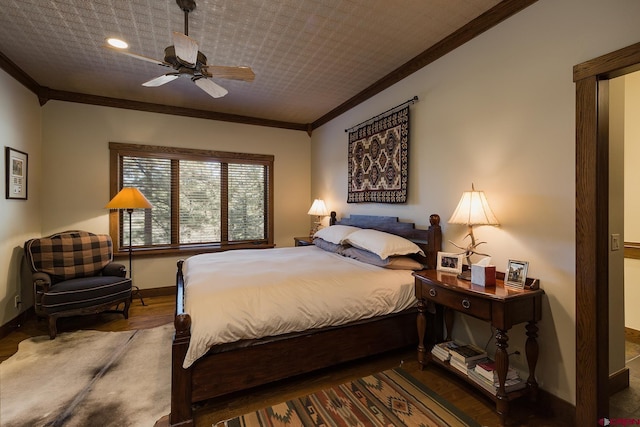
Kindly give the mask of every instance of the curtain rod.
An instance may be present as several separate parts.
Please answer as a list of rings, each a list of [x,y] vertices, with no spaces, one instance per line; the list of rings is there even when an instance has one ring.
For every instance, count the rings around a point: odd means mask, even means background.
[[[418,96],[414,96],[413,98],[402,103],[383,112],[371,118],[357,124],[347,129],[345,129],[345,132],[348,132],[355,128],[356,128],[368,122],[372,121],[385,114],[389,112],[397,109],[405,105],[409,104],[413,104],[418,101]]]

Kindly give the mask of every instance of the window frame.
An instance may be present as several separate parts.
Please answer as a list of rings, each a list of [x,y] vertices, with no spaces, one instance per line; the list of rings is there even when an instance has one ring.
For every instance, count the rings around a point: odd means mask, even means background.
[[[165,246],[143,247],[133,247],[131,251],[133,256],[141,256],[170,255],[174,254],[187,255],[199,253],[218,252],[236,249],[274,247],[274,214],[273,175],[274,155],[254,154],[175,147],[109,142],[109,175],[109,200],[115,196],[121,188],[122,156],[140,156],[178,160],[213,161],[224,163],[258,164],[267,166],[266,224],[267,238],[258,242],[231,242],[225,241],[227,224],[226,201],[222,202],[225,207],[222,218],[223,236],[221,243],[197,244],[189,244],[181,245],[173,240],[177,237],[178,211],[177,194],[172,193],[171,234],[172,243]],[[114,243],[114,256],[129,256],[128,242],[122,242],[123,228],[126,224],[125,210],[110,210],[109,215],[109,233]]]

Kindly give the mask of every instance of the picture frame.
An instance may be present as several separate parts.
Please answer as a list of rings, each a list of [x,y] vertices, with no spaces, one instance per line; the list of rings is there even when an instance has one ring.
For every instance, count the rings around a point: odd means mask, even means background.
[[[450,253],[446,252],[438,252],[437,257],[437,270],[440,271],[458,274],[462,273],[463,259],[463,254]]]
[[[526,261],[513,260],[509,259],[505,275],[504,284],[509,287],[517,289],[524,289],[526,281],[528,269],[528,262]]]
[[[28,196],[28,154],[10,147],[5,147],[6,179],[6,199],[18,199],[27,200]]]

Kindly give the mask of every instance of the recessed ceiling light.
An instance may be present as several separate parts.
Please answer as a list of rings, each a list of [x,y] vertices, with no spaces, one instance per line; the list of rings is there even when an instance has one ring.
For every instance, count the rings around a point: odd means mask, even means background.
[[[124,41],[116,38],[107,38],[107,43],[112,46],[120,49],[124,49],[128,48],[128,44]]]

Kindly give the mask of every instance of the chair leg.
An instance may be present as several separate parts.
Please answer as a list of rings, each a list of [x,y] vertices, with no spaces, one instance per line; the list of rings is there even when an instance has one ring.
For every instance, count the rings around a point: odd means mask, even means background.
[[[56,324],[57,320],[57,316],[52,316],[51,314],[48,318],[49,333],[50,339],[51,340],[55,339],[57,334],[57,328]]]
[[[129,310],[131,303],[131,299],[127,299],[124,303],[125,305],[122,313],[123,313],[125,319],[128,319],[129,314]]]

